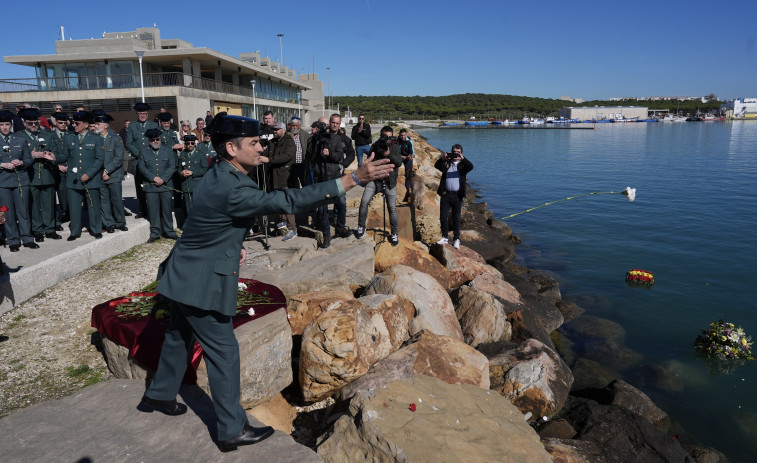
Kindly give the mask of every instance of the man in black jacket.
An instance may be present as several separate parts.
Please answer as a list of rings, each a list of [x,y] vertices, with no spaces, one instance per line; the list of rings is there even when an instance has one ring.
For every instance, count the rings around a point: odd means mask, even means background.
[[[442,237],[437,244],[448,244],[449,220],[449,213],[451,208],[453,217],[453,245],[457,250],[460,245],[460,221],[462,203],[465,196],[466,176],[473,168],[473,164],[463,156],[463,147],[459,144],[454,144],[451,153],[446,153],[436,161],[435,168],[443,173],[437,192],[441,198],[440,205],[440,217]]]
[[[351,137],[355,142],[355,146],[358,163],[359,168],[363,161],[363,155],[369,156],[372,141],[371,132],[371,128],[369,124],[365,122],[365,114],[360,114],[358,118],[358,124],[352,127]]]
[[[328,129],[318,134],[314,152],[312,158],[314,179],[316,183],[340,178],[345,168],[349,166],[355,159],[355,153],[351,141],[346,135],[339,133],[341,122],[341,116],[335,113],[330,116]],[[337,215],[336,224],[336,232],[339,236],[348,237],[351,231],[346,226],[346,201],[343,195],[334,201],[334,207]],[[330,244],[331,233],[328,218],[328,206],[322,206],[320,213],[320,228],[323,233],[323,247],[327,248]]]

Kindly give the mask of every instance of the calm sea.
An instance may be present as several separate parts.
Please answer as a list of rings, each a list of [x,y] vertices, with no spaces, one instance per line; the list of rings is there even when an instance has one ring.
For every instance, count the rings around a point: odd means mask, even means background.
[[[560,282],[563,299],[577,303],[590,315],[611,320],[623,326],[625,334],[612,349],[593,353],[593,358],[606,355],[605,368],[645,392],[671,416],[673,434],[679,434],[683,442],[696,442],[722,450],[732,462],[752,461],[757,449],[757,360],[740,366],[711,364],[696,356],[692,344],[698,333],[720,317],[741,326],[757,340],[757,121],[724,122],[602,124],[595,130],[441,129],[418,129],[432,145],[449,151],[453,143],[460,143],[475,167],[468,178],[498,218],[554,200],[590,192],[619,191],[629,186],[638,190],[634,203],[617,194],[593,196],[556,204],[505,220],[524,242],[517,250],[520,264],[554,274]],[[652,289],[630,288],[624,282],[625,273],[633,267],[654,272],[656,284]]]

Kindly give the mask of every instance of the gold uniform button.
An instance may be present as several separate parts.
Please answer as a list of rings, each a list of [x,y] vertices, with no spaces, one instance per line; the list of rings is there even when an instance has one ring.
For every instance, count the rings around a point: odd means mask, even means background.
[[[330,198],[330,194],[327,193],[325,196],[326,198]]]
[[[233,272],[233,275],[236,275],[237,273],[238,272]]]

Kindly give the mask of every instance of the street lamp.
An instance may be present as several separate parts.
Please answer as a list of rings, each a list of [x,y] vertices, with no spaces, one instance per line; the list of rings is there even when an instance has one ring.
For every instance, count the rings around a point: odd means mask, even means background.
[[[145,51],[137,50],[135,50],[135,53],[138,58],[139,63],[140,75],[140,81],[141,95],[142,103],[146,102],[145,101],[144,87],[143,80],[143,75],[142,62],[143,56],[145,53]]]
[[[327,87],[329,98],[329,102],[328,107],[329,105],[329,111],[331,108],[331,100],[330,81],[330,67],[327,67],[328,74],[328,78],[327,82],[328,86]]]
[[[302,104],[301,100],[302,96],[302,92],[297,92],[298,102],[298,116],[301,120],[301,112]]]
[[[252,88],[253,104],[253,116],[256,120],[257,118],[256,104],[255,89],[255,85],[256,81],[254,79],[250,81],[251,83]]]
[[[285,35],[283,34],[277,34],[278,38],[279,36],[280,44],[280,61],[282,67],[284,65],[283,58],[283,52],[282,37]]]

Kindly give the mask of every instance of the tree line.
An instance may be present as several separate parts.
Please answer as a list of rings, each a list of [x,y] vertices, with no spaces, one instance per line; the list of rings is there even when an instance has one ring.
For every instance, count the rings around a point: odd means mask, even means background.
[[[719,109],[722,102],[714,101],[703,103],[699,100],[688,100],[684,101],[672,100],[639,101],[635,100],[611,101],[598,100],[588,101],[579,104],[564,100],[499,94],[468,93],[442,96],[332,96],[333,106],[339,105],[341,111],[349,109],[355,115],[362,113],[367,114],[370,119],[396,120],[413,119],[431,120],[436,119],[467,119],[472,116],[479,118],[518,119],[527,116],[557,116],[559,109],[568,106],[576,107],[603,106],[643,106],[652,109],[668,109],[672,112],[690,113],[709,112]]]

